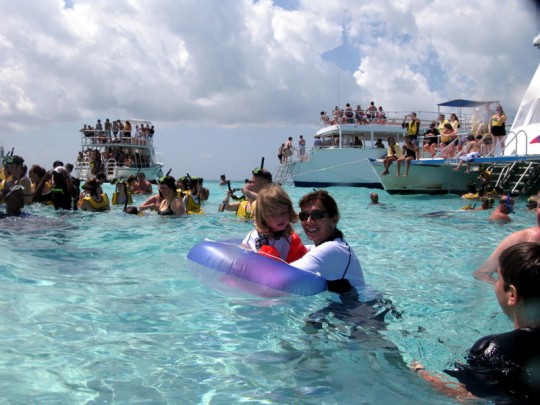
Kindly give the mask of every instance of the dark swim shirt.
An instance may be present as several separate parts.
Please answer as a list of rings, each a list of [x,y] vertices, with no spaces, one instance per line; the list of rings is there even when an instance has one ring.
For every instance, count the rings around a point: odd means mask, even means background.
[[[540,404],[540,328],[520,328],[507,333],[482,337],[472,347],[469,351],[466,364],[454,364],[454,368],[443,371],[457,379],[466,386],[467,390],[478,397],[491,399],[497,404]]]

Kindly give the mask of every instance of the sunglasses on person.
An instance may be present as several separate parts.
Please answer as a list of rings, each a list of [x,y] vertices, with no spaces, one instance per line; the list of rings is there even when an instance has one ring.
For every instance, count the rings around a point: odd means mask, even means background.
[[[300,220],[304,222],[305,221],[309,218],[311,217],[312,220],[318,220],[323,218],[327,215],[326,211],[320,210],[314,210],[310,211],[301,211],[298,215]]]

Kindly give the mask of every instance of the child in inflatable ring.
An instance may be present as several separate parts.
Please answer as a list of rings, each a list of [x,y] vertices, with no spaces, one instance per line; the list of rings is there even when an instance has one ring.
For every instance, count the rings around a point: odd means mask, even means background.
[[[286,192],[278,185],[272,185],[264,188],[258,194],[254,221],[255,229],[249,232],[241,244],[249,246],[254,251],[260,254],[274,258],[283,260],[288,263],[300,259],[307,252],[307,248],[303,244],[298,234],[293,231],[293,224],[299,219],[293,208],[292,201]]]

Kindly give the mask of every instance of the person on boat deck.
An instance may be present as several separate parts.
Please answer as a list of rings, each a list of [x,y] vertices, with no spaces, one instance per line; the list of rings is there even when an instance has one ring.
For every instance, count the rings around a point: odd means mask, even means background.
[[[82,211],[97,212],[102,211],[106,211],[110,210],[110,204],[109,199],[106,193],[100,193],[98,191],[101,187],[100,182],[95,178],[93,179],[88,179],[83,186],[85,193],[84,197],[79,201],[79,209]]]
[[[454,156],[455,146],[455,141],[458,136],[457,130],[456,132],[450,123],[446,123],[443,130],[440,135],[440,143],[444,150],[443,154],[443,158],[446,159],[452,158]]]
[[[334,118],[333,122],[336,124],[342,124],[342,117],[343,115],[342,110],[340,110],[338,106],[335,106],[335,107],[332,113],[334,117]]]
[[[287,193],[278,185],[270,185],[261,190],[258,194],[257,199],[257,209],[255,213],[254,224],[254,228],[243,240],[242,244],[250,247],[253,251],[266,256],[283,260],[288,263],[300,259],[307,251],[300,238],[293,228],[293,224],[297,222],[298,217],[294,210],[292,202]]]
[[[540,193],[538,193],[537,198],[538,202],[536,208],[536,225],[519,231],[514,232],[501,241],[494,251],[491,254],[473,273],[474,278],[494,284],[496,280],[492,277],[497,271],[497,269],[500,253],[509,247],[522,242],[536,242],[540,243]]]
[[[381,138],[378,138],[374,146],[377,148],[384,149],[385,147]]]
[[[32,202],[51,202],[55,209],[56,210],[61,209],[70,210],[73,208],[72,203],[72,199],[76,192],[66,169],[62,166],[58,166],[45,174],[34,191],[32,198]],[[49,185],[50,190],[47,194],[42,192],[46,185]]]
[[[432,122],[429,127],[424,134],[424,142],[423,149],[425,153],[430,153],[432,158],[436,155],[436,149],[438,141],[438,136],[440,135],[439,131],[436,126],[436,122]]]
[[[320,119],[323,125],[326,126],[331,125],[331,121],[329,117],[325,111],[321,111],[320,115]]]
[[[344,123],[354,124],[354,116],[353,109],[350,104],[351,103],[347,103],[345,108],[344,111]]]
[[[409,135],[405,135],[403,139],[404,139],[403,147],[402,148],[403,152],[403,156],[397,159],[396,164],[396,177],[400,177],[400,173],[401,163],[404,162],[405,164],[405,171],[404,176],[408,176],[410,164],[411,160],[416,160],[418,155],[418,148],[417,144],[413,142]]]
[[[130,122],[131,121],[126,121],[124,125],[124,137],[131,137],[132,126]]]
[[[137,174],[137,181],[134,185],[134,188],[133,193],[136,194],[144,194],[148,195],[153,193],[152,185],[147,179],[146,181],[145,175],[142,171]]]
[[[386,124],[386,114],[382,106],[380,106],[378,107],[377,118],[377,122],[381,124]]]
[[[499,145],[501,153],[505,146],[506,130],[505,126],[506,126],[507,117],[504,112],[503,108],[499,103],[496,107],[495,113],[491,117],[489,125],[489,131],[495,139],[494,149]]]
[[[289,159],[293,154],[293,143],[292,145],[293,138],[289,137],[285,143],[283,148],[282,155],[282,163],[286,163]]]
[[[377,108],[375,105],[374,101],[371,101],[369,106],[366,111],[366,115],[370,123],[374,121],[377,115]]]
[[[345,239],[342,233],[337,227],[340,217],[337,204],[333,197],[325,190],[317,190],[307,194],[300,199],[299,206],[301,211],[298,215],[302,224],[303,229],[306,235],[315,245],[307,247],[308,251],[302,258],[290,263],[292,266],[318,274],[327,279],[328,283],[328,290],[336,292],[348,292],[354,287],[364,287],[365,283],[361,265],[356,255]]]
[[[467,138],[467,141],[464,146],[463,151],[463,155],[458,159],[460,160],[457,167],[451,170],[459,171],[464,162],[468,163],[467,164],[467,168],[465,173],[470,173],[470,162],[473,160],[481,157],[480,151],[481,147],[480,143],[476,140],[475,135],[469,134]]]
[[[304,160],[305,152],[306,141],[305,140],[303,137],[303,135],[300,135],[299,137],[298,146],[299,144],[298,156],[300,160]]]
[[[161,194],[163,198],[157,211],[158,215],[169,216],[179,216],[185,214],[185,209],[181,198],[179,198],[176,188],[176,182],[173,176],[164,176],[158,180],[158,187]]]
[[[410,114],[405,116],[402,123],[402,128],[407,129],[407,135],[410,137],[411,141],[418,145],[418,137],[421,123],[414,111]],[[406,120],[409,118],[409,121]]]
[[[440,134],[441,133],[442,133],[445,128],[445,124],[449,124],[449,121],[446,119],[444,114],[440,114],[438,119],[437,128]]]
[[[233,191],[229,190],[225,198],[222,203],[224,210],[235,212],[237,216],[243,219],[253,219],[255,210],[257,195],[263,188],[272,184],[272,175],[268,170],[257,168],[252,171],[252,177],[245,186],[242,191],[246,198],[245,200],[230,204],[228,199],[233,195]]]
[[[220,175],[220,178],[219,185],[226,185],[228,184],[225,174],[221,174],[223,175]]]
[[[381,175],[389,175],[389,168],[393,161],[398,160],[403,154],[400,146],[398,145],[393,137],[388,137],[388,149],[387,156],[384,157],[384,169]]]
[[[6,184],[2,191],[2,197],[4,202],[6,206],[6,212],[0,212],[0,218],[10,217],[17,216],[23,216],[22,208],[24,207],[24,186],[18,185]]]
[[[513,331],[485,336],[481,338],[469,349],[465,363],[456,362],[443,372],[459,380],[460,384],[442,379],[441,376],[429,373],[420,363],[415,362],[410,366],[422,378],[427,381],[436,389],[449,396],[464,399],[474,399],[474,396],[490,400],[498,404],[540,404],[540,305],[540,244],[536,242],[522,242],[503,249],[496,263],[498,277],[494,288],[495,296],[502,311],[513,324]]]
[[[4,157],[3,162],[5,179],[2,185],[9,184],[13,186],[17,184],[22,186],[24,189],[24,200],[25,204],[30,204],[32,201],[32,186],[31,181],[26,174],[27,168],[24,164],[24,160],[21,156],[15,155],[9,155]]]
[[[355,123],[358,125],[367,124],[368,122],[362,109],[360,105],[357,105],[355,111],[354,110],[355,116]]]

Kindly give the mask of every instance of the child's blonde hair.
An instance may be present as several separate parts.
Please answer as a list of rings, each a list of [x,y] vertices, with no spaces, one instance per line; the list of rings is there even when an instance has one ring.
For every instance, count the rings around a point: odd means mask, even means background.
[[[273,231],[270,228],[266,219],[268,216],[281,210],[285,207],[289,209],[289,223],[284,232],[284,236],[288,236],[292,234],[293,230],[292,224],[297,223],[298,217],[294,210],[292,202],[287,193],[278,185],[270,185],[259,191],[256,202],[254,225],[258,232],[265,235],[272,236]]]

